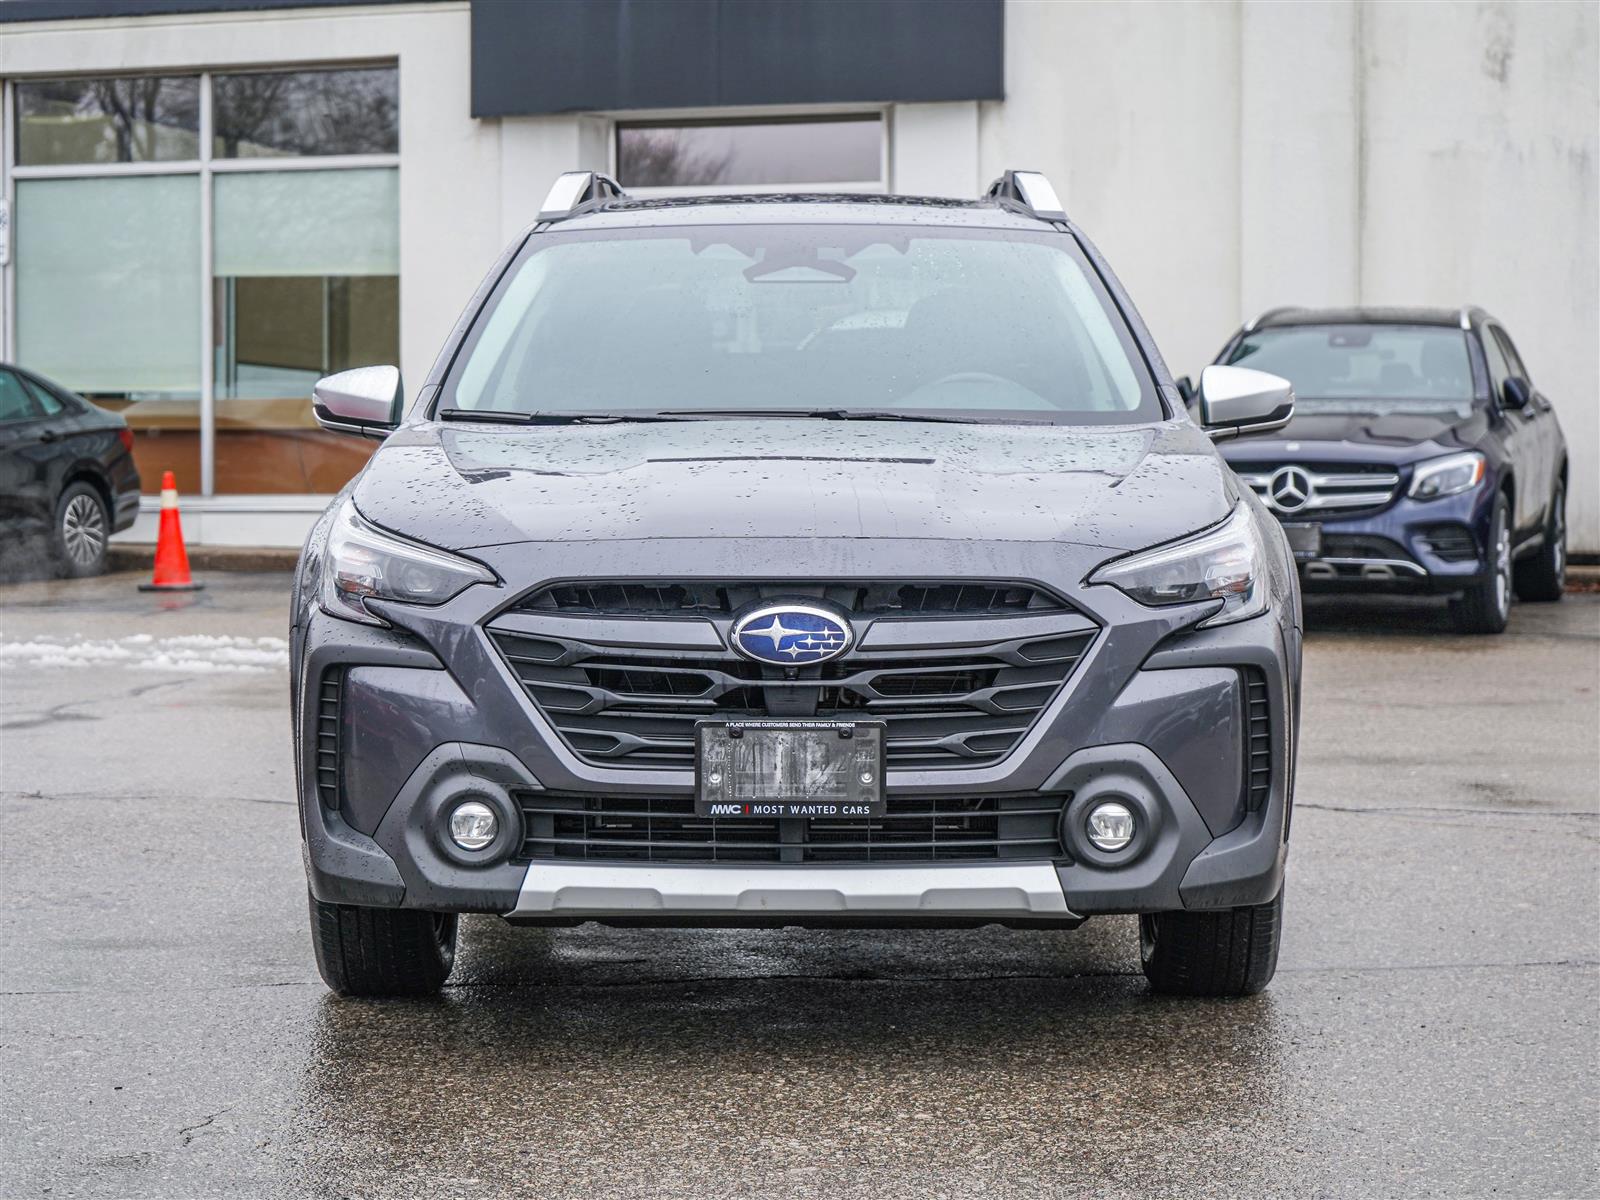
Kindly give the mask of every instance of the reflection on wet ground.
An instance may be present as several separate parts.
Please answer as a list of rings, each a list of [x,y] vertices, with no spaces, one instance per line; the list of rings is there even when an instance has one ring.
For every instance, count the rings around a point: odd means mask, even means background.
[[[441,1002],[376,1006],[327,1000],[321,1005],[304,1087],[308,1178],[338,1178],[350,1148],[397,1166],[446,1163],[462,1142],[461,1118],[484,1120],[468,1136],[474,1161],[493,1160],[507,1189],[551,1185],[562,1195],[648,1192],[651,1178],[670,1179],[680,1193],[719,1194],[736,1179],[770,1194],[825,1177],[889,1188],[883,1194],[927,1194],[942,1173],[963,1192],[985,1179],[1009,1189],[1079,1174],[1090,1161],[1122,1161],[1127,1183],[1152,1181],[1166,1139],[1183,1138],[1190,1153],[1222,1153],[1238,1127],[1262,1121],[1281,1091],[1273,999],[1197,1005],[1152,998],[1137,973],[1133,922],[1118,918],[1071,933],[780,932],[538,931],[472,922],[460,984]],[[1202,1102],[1189,1090],[1206,1076]]]

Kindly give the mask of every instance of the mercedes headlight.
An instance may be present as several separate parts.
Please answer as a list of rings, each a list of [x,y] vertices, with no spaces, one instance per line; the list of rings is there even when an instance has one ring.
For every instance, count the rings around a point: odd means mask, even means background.
[[[1485,457],[1479,452],[1464,452],[1428,460],[1416,465],[1408,492],[1409,497],[1420,500],[1429,500],[1458,494],[1469,490],[1482,481],[1485,470]]]
[[[388,624],[365,607],[364,600],[375,599],[422,605],[440,605],[475,583],[493,583],[497,578],[481,564],[383,532],[362,519],[348,496],[335,514],[324,552],[320,598],[321,607],[332,616],[375,625]]]
[[[1263,577],[1264,547],[1247,505],[1241,501],[1225,521],[1197,535],[1113,561],[1098,568],[1087,581],[1092,584],[1110,584],[1141,604],[1156,607],[1222,600],[1219,610],[1199,624],[1203,627],[1220,625],[1255,617],[1267,609],[1267,589]]]

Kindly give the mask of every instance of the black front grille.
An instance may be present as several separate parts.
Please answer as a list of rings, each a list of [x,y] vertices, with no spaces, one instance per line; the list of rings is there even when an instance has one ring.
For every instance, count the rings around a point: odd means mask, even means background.
[[[1470,528],[1457,522],[1425,526],[1420,532],[1421,540],[1436,557],[1451,562],[1475,561],[1478,556],[1477,542]]]
[[[1362,534],[1326,534],[1322,536],[1320,556],[1326,558],[1380,559],[1398,561],[1411,561],[1411,556],[1396,542],[1379,536]]]
[[[576,753],[590,760],[632,766],[692,767],[695,750],[695,726],[699,721],[781,717],[884,721],[886,762],[893,767],[970,766],[994,761],[1012,749],[1062,685],[1092,640],[1093,631],[1062,634],[1059,616],[1035,637],[1019,637],[970,647],[860,650],[829,663],[789,670],[745,660],[728,650],[604,644],[578,639],[582,623],[559,621],[573,636],[546,635],[547,617],[538,635],[498,623],[488,633],[529,695]],[[662,635],[668,623],[638,622],[638,641]]]
[[[339,807],[341,798],[340,754],[343,668],[326,671],[320,681],[316,714],[315,769],[317,793],[325,807],[333,811]]]
[[[973,797],[890,797],[883,818],[737,819],[696,817],[691,796],[616,797],[527,791],[517,796],[523,811],[525,835],[522,860],[634,861],[688,863],[793,863],[908,862],[1062,858],[1058,820],[1069,795],[1020,794]]]
[[[824,600],[853,614],[877,616],[978,616],[1065,610],[1065,605],[1051,593],[1031,585],[998,581],[855,581],[798,585],[792,582],[755,580],[617,581],[584,580],[546,585],[518,602],[511,611],[597,616],[692,616],[730,614],[762,599],[803,597]]]
[[[1270,790],[1272,761],[1269,695],[1265,678],[1260,669],[1248,668],[1243,672],[1246,689],[1247,731],[1246,764],[1247,777],[1246,792],[1246,807],[1248,811],[1259,811],[1266,803]]]

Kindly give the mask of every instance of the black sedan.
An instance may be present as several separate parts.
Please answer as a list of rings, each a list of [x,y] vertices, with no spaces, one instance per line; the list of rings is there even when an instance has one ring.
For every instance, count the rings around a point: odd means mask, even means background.
[[[33,373],[14,366],[0,365],[0,523],[4,543],[33,559],[42,555],[62,572],[75,578],[103,571],[110,534],[131,526],[139,509],[140,478],[132,456],[132,434],[122,416],[102,410],[76,394]]]
[[[1226,345],[1216,361],[1273,372],[1293,381],[1298,399],[1292,422],[1268,436],[1237,439],[1221,448],[1227,460],[1285,526],[1307,591],[1432,593],[1450,595],[1456,626],[1465,633],[1497,633],[1505,628],[1512,594],[1525,601],[1559,601],[1564,587],[1568,462],[1565,442],[1553,408],[1535,384],[1503,325],[1481,309],[1293,309],[1276,309],[1244,327]]]

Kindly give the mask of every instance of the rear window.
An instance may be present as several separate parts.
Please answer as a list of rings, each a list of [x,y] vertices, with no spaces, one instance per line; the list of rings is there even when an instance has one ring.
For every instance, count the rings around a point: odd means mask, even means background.
[[[1126,326],[1073,239],[1065,235],[822,224],[658,228],[534,236],[493,293],[452,367],[439,406],[489,411],[587,413],[705,410],[843,409],[971,415],[975,419],[1117,424],[1161,419],[1159,400]]]
[[[1329,409],[1357,407],[1351,401],[1378,401],[1381,408],[1437,408],[1470,407],[1475,392],[1464,331],[1438,326],[1385,326],[1352,324],[1270,328],[1246,334],[1230,356],[1228,362],[1280,375],[1293,383],[1299,403]]]

